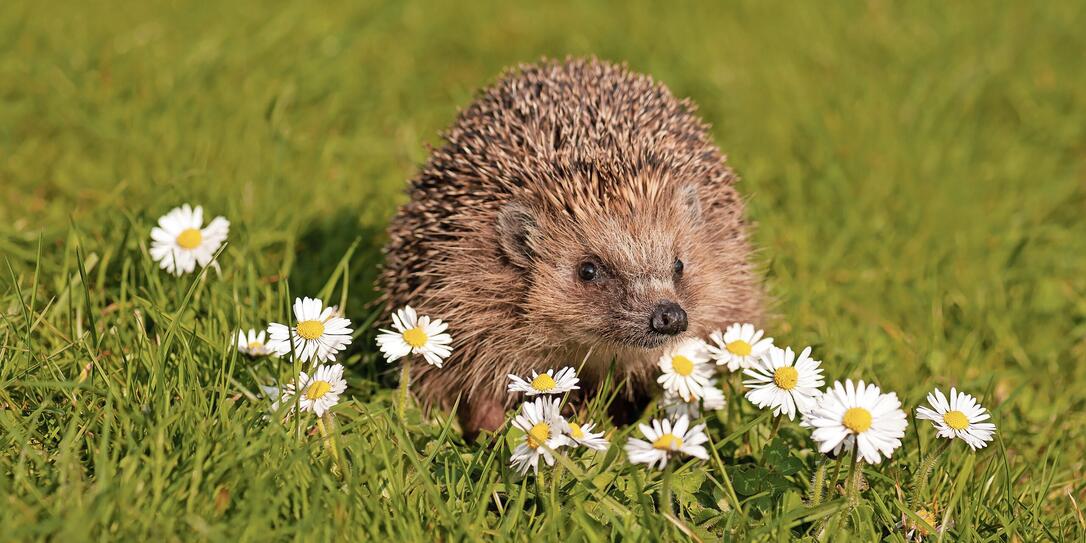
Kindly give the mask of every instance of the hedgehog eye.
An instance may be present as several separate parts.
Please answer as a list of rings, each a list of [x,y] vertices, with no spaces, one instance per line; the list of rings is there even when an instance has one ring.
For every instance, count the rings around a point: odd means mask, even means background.
[[[587,282],[595,280],[599,274],[598,266],[593,261],[583,261],[578,268],[578,275],[581,280]]]
[[[673,273],[678,276],[681,276],[684,270],[684,263],[679,259],[675,259],[673,266]]]

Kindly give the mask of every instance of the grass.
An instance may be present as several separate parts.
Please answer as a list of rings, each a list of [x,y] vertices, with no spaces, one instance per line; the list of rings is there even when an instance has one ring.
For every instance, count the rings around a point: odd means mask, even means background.
[[[804,432],[790,423],[766,446],[770,423],[738,396],[709,425],[716,453],[711,462],[683,464],[671,477],[674,514],[658,500],[663,475],[629,467],[620,451],[575,456],[538,478],[516,479],[507,467],[505,439],[467,446],[445,415],[394,414],[394,376],[373,350],[372,286],[385,224],[403,198],[402,189],[443,126],[504,66],[541,57],[592,54],[628,62],[695,100],[741,176],[776,314],[769,330],[782,344],[813,345],[833,378],[866,378],[898,393],[910,410],[936,385],[971,390],[993,409],[999,441],[974,456],[957,443],[933,472],[928,499],[952,522],[946,541],[1084,541],[1086,429],[1086,71],[1081,68],[1086,10],[1080,2],[900,3],[884,2],[679,4],[586,2],[521,6],[489,1],[448,4],[341,2],[116,3],[92,1],[56,4],[15,1],[0,11],[0,524],[10,540],[542,540],[675,539],[781,541],[804,537],[902,541],[896,526],[911,499],[910,476],[934,441],[929,426],[913,424],[893,461],[865,472],[871,488],[851,513],[839,496],[809,509],[803,492],[818,463]],[[330,452],[302,426],[268,423],[258,386],[292,375],[290,362],[240,358],[230,346],[233,330],[285,318],[290,296],[318,294],[343,303],[360,332],[347,356],[350,392],[335,414],[343,469],[334,472]],[[158,216],[181,202],[199,203],[233,221],[221,275],[175,279],[158,271],[148,257],[149,230]],[[620,444],[631,429],[619,428],[611,437]]]

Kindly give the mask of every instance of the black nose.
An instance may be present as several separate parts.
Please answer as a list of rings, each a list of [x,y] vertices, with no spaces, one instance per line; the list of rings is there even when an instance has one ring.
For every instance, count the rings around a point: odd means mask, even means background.
[[[686,312],[678,304],[668,301],[657,304],[652,313],[650,321],[650,325],[652,330],[658,333],[670,335],[674,335],[682,332],[686,330],[688,325]]]

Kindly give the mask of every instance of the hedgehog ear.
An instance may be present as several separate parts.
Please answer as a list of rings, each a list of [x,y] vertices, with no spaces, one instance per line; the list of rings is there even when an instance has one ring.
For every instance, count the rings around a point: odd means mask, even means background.
[[[702,217],[702,203],[696,185],[690,184],[681,187],[679,191],[679,198],[680,204],[689,212],[691,217],[696,221],[700,221]]]
[[[524,206],[517,204],[510,204],[503,207],[499,212],[497,219],[497,230],[501,251],[515,267],[528,270],[536,253],[534,247],[538,237],[538,223],[533,212]]]

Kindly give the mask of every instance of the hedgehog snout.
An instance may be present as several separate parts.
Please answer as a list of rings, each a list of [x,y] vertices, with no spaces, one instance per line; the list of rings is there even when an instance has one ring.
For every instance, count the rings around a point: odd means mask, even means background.
[[[654,308],[650,318],[650,328],[655,332],[668,335],[675,335],[687,330],[688,324],[687,314],[680,305],[674,302],[665,300],[658,303]]]

